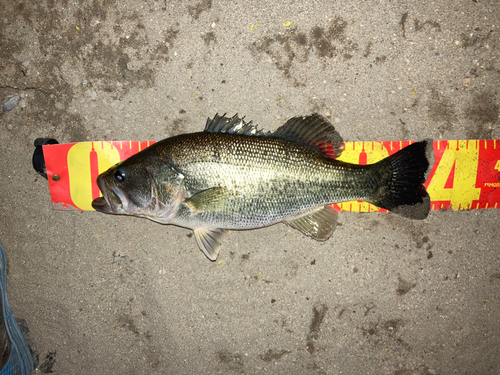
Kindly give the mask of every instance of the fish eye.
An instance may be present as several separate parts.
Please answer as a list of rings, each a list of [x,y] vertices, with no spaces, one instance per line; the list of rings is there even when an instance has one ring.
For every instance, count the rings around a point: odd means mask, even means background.
[[[118,169],[114,172],[114,176],[117,181],[123,182],[125,178],[125,173],[122,169]]]

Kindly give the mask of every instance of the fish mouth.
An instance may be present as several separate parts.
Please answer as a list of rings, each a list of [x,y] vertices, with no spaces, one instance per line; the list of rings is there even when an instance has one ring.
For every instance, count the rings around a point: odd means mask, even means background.
[[[104,213],[113,214],[122,213],[119,211],[123,211],[124,205],[128,200],[123,193],[117,187],[112,187],[109,189],[103,177],[99,176],[96,181],[99,188],[103,196],[93,200],[92,206],[96,211]]]
[[[106,188],[104,179],[100,176],[99,175],[96,181],[96,182],[103,196],[95,199],[92,202],[92,206],[96,211],[106,213],[113,213],[113,211],[109,203],[108,204],[108,200],[106,192]]]
[[[113,212],[110,205],[109,205],[107,201],[104,197],[100,197],[95,199],[92,201],[92,206],[96,211],[104,213],[113,213]]]

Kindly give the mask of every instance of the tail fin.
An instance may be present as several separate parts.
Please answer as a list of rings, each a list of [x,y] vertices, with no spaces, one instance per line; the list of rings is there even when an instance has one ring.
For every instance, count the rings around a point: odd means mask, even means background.
[[[413,219],[425,219],[429,213],[430,207],[430,198],[423,184],[434,161],[433,146],[432,140],[425,140],[420,142],[414,143],[392,155],[375,164],[374,167],[379,169],[381,177],[381,183],[376,195],[368,201],[377,206],[391,211],[401,216]]]

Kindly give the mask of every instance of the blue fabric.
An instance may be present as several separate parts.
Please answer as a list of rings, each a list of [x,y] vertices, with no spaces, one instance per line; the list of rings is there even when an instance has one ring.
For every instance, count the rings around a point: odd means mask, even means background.
[[[0,288],[2,299],[3,313],[3,317],[8,334],[11,341],[11,346],[9,359],[7,363],[0,371],[0,375],[32,375],[34,368],[33,360],[30,351],[25,342],[21,332],[17,324],[13,315],[13,311],[7,300],[7,288],[6,265],[5,253],[1,244],[0,245]]]

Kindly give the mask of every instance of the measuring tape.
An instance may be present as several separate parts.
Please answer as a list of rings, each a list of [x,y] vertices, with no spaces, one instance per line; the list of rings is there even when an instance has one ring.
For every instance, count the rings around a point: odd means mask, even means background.
[[[461,140],[433,141],[435,161],[425,185],[431,199],[431,210],[462,210],[500,208],[500,140],[494,140]],[[84,142],[43,146],[43,150],[52,202],[55,209],[72,209],[93,211],[91,204],[92,200],[101,196],[96,180],[97,176],[115,164],[150,146],[154,141],[114,141],[110,142]],[[356,164],[371,164],[391,155],[412,143],[411,141],[389,141],[387,142],[346,142],[344,151],[338,160]],[[333,205],[338,211],[370,212],[388,212],[366,202],[352,201]]]

